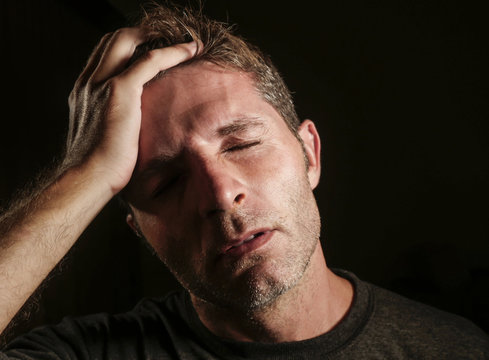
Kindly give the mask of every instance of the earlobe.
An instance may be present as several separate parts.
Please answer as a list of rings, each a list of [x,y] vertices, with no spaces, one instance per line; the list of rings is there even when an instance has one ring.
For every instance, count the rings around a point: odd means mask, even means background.
[[[320,154],[321,147],[320,142],[320,138],[314,123],[311,120],[307,119],[299,127],[298,132],[303,142],[305,154],[308,160],[308,167],[307,171],[311,188],[314,189],[318,185],[321,171]]]
[[[136,221],[135,220],[133,215],[131,214],[127,214],[126,218],[126,222],[135,234],[137,237],[142,238],[142,234]]]

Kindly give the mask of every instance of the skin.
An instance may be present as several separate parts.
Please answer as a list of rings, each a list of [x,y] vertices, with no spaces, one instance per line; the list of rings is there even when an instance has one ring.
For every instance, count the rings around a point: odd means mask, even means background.
[[[228,73],[201,63],[177,68],[166,77],[143,87],[161,71],[169,69],[193,57],[197,50],[196,43],[182,44],[152,51],[126,69],[127,61],[144,38],[138,28],[125,28],[105,36],[91,55],[70,96],[70,128],[65,159],[55,173],[0,217],[0,329],[4,329],[23,304],[70,248],[106,203],[133,179],[127,190],[136,215],[127,219],[135,229],[140,228],[161,257],[191,291],[193,304],[204,325],[218,335],[239,340],[288,341],[310,338],[328,331],[345,315],[351,302],[352,290],[347,281],[337,277],[327,269],[319,242],[319,224],[316,205],[311,192],[319,180],[319,138],[313,122],[305,121],[299,130],[310,165],[306,171],[301,147],[274,110],[254,93],[251,80],[241,73]],[[216,138],[210,134],[243,113],[248,117],[258,117],[263,125],[230,137],[229,128]],[[269,240],[232,256],[225,252],[240,236],[257,230],[266,232]],[[159,167],[157,172],[143,181],[138,176],[155,156],[162,155],[166,160],[174,158],[171,166]],[[166,174],[174,174],[182,171],[173,195],[161,194],[155,199],[150,196],[164,187]],[[232,149],[250,137],[262,139],[262,144]],[[239,300],[242,296],[248,299],[243,307]]]
[[[191,294],[193,303],[202,321],[216,334],[241,340],[284,341],[304,339],[325,332],[343,316],[349,305],[349,285],[327,269],[319,242],[320,220],[312,189],[318,185],[320,170],[320,141],[314,125],[309,119],[301,125],[298,132],[304,143],[304,149],[274,108],[262,99],[254,88],[252,79],[247,74],[223,69],[210,63],[198,63],[177,68],[145,88],[142,99],[142,122],[137,165],[127,192],[134,216],[127,217],[129,224],[143,234],[162,260]],[[240,240],[258,232],[265,240],[242,245]],[[341,304],[317,300],[332,298],[331,290],[345,296]],[[332,303],[343,311],[338,314],[333,311]],[[305,299],[303,294],[314,294],[318,296]],[[304,152],[310,162],[306,170]]]
[[[138,28],[124,28],[103,37],[91,56],[86,67],[78,79],[69,99],[70,109],[70,131],[68,135],[66,156],[59,168],[25,198],[19,198],[15,204],[0,215],[0,332],[5,329],[19,309],[71,247],[97,214],[129,181],[137,160],[139,133],[141,122],[141,98],[144,84],[160,72],[191,58],[196,52],[196,43],[182,44],[152,51],[147,56],[126,69],[126,64],[136,46],[145,40]],[[99,129],[98,136],[94,138],[94,129]]]

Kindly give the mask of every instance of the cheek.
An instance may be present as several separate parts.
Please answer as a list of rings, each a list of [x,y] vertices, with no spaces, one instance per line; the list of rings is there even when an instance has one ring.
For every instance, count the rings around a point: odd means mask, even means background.
[[[186,259],[190,258],[192,251],[195,251],[195,247],[190,245],[191,236],[186,232],[190,228],[178,223],[177,216],[168,216],[167,214],[153,213],[149,214],[135,211],[134,214],[141,232],[148,243],[154,250],[158,256],[165,264],[170,265],[168,260],[181,259]]]
[[[306,174],[306,167],[302,150],[298,144],[292,143],[289,148],[279,147],[268,150],[263,158],[255,163],[252,170],[248,173],[248,177],[254,188],[263,193],[264,192],[271,194],[281,193],[292,185],[297,183],[297,179],[304,177]]]

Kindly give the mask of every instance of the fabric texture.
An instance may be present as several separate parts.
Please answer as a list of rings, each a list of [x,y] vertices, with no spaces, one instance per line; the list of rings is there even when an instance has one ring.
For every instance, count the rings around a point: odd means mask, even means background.
[[[238,342],[219,338],[206,329],[199,319],[186,292],[174,292],[162,299],[147,299],[142,301],[130,312],[116,315],[100,314],[79,318],[65,318],[59,325],[41,327],[12,341],[0,354],[0,359],[198,359],[414,359],[489,359],[489,336],[467,320],[415,302],[360,280],[349,272],[337,270],[338,274],[353,282],[355,293],[353,303],[347,315],[336,327],[327,333],[309,340],[277,344]]]

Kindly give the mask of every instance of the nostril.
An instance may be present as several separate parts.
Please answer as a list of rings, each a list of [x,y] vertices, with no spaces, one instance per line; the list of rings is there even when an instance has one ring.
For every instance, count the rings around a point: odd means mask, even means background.
[[[234,203],[239,205],[240,204],[244,201],[245,195],[241,193],[237,195],[234,200]]]

